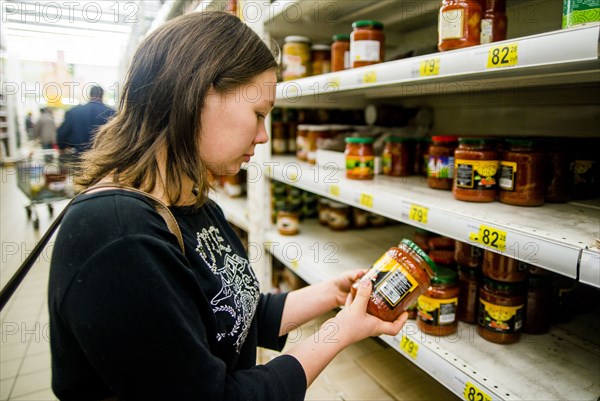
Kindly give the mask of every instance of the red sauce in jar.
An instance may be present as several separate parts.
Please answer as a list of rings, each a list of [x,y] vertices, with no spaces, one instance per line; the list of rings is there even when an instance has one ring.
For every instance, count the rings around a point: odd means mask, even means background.
[[[434,136],[428,152],[427,177],[427,183],[431,188],[440,189],[451,190],[454,176],[454,153],[457,146],[457,137],[453,136]]]
[[[331,46],[331,72],[341,71],[347,69],[351,68],[350,61],[350,34],[339,34],[333,36],[333,42]]]
[[[421,331],[427,334],[438,336],[443,336],[452,334],[456,332],[458,327],[457,313],[459,290],[457,273],[450,269],[438,266],[435,275],[431,280],[431,285],[425,294],[421,295],[418,299],[418,315],[417,324]]]
[[[444,0],[440,9],[439,22],[439,37],[438,50],[444,51],[472,46],[479,45],[480,43],[482,8],[479,0]]]
[[[459,145],[454,154],[454,171],[453,194],[456,199],[464,201],[477,202],[492,202],[496,200],[497,186],[497,175],[499,164],[498,155],[495,149],[495,143],[489,140],[478,138],[459,138]]]
[[[505,203],[520,206],[539,206],[544,203],[545,187],[545,171],[544,154],[536,148],[535,142],[530,140],[518,140],[508,140],[509,149],[501,153],[499,188],[499,201]]]
[[[372,267],[366,274],[351,287],[351,293],[355,295],[361,280],[371,280],[373,284],[373,290],[367,308],[367,312],[386,321],[394,321],[405,310],[416,301],[419,296],[426,292],[434,275],[433,271],[436,267],[434,262],[415,244],[411,240],[403,239],[399,246],[390,248]]]
[[[353,30],[350,36],[350,48],[351,66],[354,68],[380,63],[384,61],[385,48],[384,47],[384,41],[383,24],[379,22],[370,20],[357,21],[352,24]]]
[[[373,147],[374,138],[366,138],[348,137],[345,139],[346,145],[345,155],[346,165],[346,177],[349,179],[364,180],[373,179],[374,175],[374,171],[375,157]]]
[[[487,250],[484,251],[482,269],[483,275],[494,280],[504,282],[522,282],[527,280],[529,265],[516,259]]]
[[[526,299],[523,286],[518,284],[501,283],[484,277],[484,284],[480,291],[478,324],[477,329],[478,334],[485,339],[492,342],[502,344],[508,344],[515,343],[520,339],[523,322],[524,311]]]

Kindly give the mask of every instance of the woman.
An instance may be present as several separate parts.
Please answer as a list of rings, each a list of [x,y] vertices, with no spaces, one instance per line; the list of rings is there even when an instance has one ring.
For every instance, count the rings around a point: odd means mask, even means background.
[[[224,13],[194,13],[172,20],[147,37],[136,52],[130,68],[117,115],[97,133],[92,150],[85,154],[78,183],[87,188],[101,182],[118,182],[146,191],[168,204],[181,229],[185,245],[184,253],[160,216],[144,196],[120,189],[102,189],[80,196],[65,217],[54,246],[49,287],[53,388],[61,400],[99,400],[109,398],[124,400],[302,400],[309,385],[341,349],[374,334],[397,334],[406,320],[405,315],[395,322],[385,322],[365,313],[371,284],[360,288],[354,301],[349,294],[350,284],[363,273],[349,272],[340,278],[282,295],[261,295],[241,243],[227,223],[219,207],[207,198],[210,174],[235,174],[253,154],[256,146],[268,142],[264,121],[273,106],[277,64],[272,53],[256,34],[236,18]],[[280,350],[285,343],[287,331],[343,304],[347,306],[310,339],[299,343],[283,355],[262,366],[255,366],[257,345]]]

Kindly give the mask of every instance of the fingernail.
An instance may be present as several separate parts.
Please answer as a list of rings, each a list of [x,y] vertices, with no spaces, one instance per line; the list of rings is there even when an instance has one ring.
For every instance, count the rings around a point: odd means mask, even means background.
[[[368,288],[370,285],[370,280],[368,279],[363,279],[362,281],[361,279],[360,285],[361,287]]]

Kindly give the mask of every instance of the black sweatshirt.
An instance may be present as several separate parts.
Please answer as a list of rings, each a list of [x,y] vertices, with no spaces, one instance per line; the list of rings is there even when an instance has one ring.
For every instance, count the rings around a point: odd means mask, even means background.
[[[168,231],[166,224],[147,199],[140,195],[120,190],[108,190],[82,196],[68,210],[54,244],[49,285],[49,301],[53,391],[62,400],[98,400],[116,394],[122,400],[190,401],[195,400],[303,400],[306,388],[305,372],[293,356],[283,355],[262,366],[256,366],[256,346],[280,350],[287,339],[278,335],[286,295],[260,294],[258,284],[240,240],[226,221],[220,208],[210,201],[200,209],[185,207],[171,208],[181,228],[185,244],[185,257],[179,247],[175,236]]]

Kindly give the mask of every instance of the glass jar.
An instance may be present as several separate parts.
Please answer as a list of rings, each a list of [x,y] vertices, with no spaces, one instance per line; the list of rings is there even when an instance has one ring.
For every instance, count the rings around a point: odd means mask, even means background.
[[[277,216],[276,223],[278,231],[281,235],[291,236],[299,233],[300,218],[298,212],[284,209],[277,212]]]
[[[329,204],[328,221],[328,225],[331,230],[338,231],[343,231],[347,229],[350,225],[350,206],[338,202],[330,201]]]
[[[505,40],[507,36],[507,25],[506,4],[506,0],[487,0],[483,15],[481,21],[481,25],[480,44],[487,44],[500,41]]]
[[[287,124],[281,121],[272,121],[272,150],[273,154],[285,154],[287,151],[287,135],[286,130]]]
[[[523,286],[519,284],[505,283],[495,281],[488,278],[483,278],[483,286],[480,290],[478,320],[477,333],[486,340],[496,343],[503,344],[509,344],[516,343],[520,339],[523,322],[524,311],[526,299]]]
[[[571,166],[573,155],[565,141],[555,139],[549,141],[547,152],[547,166],[546,179],[547,185],[545,195],[545,202],[558,203],[563,203],[569,201],[571,190]]]
[[[352,217],[353,227],[359,229],[365,228],[368,227],[369,223],[369,218],[370,212],[357,208],[352,208]]]
[[[302,161],[307,161],[308,153],[308,145],[307,141],[308,131],[310,126],[306,124],[298,124],[296,132],[296,158]]]
[[[375,227],[382,227],[386,225],[387,223],[387,218],[384,216],[375,213],[369,212],[367,216],[367,219],[370,226]]]
[[[348,137],[345,139],[346,145],[345,153],[346,167],[346,177],[349,179],[364,180],[373,179],[374,175],[374,169],[375,159],[373,147],[374,138]]]
[[[484,276],[492,279],[496,281],[507,282],[522,282],[527,280],[528,274],[529,264],[507,256],[487,250],[485,250],[483,256],[482,271]]]
[[[454,269],[456,265],[455,266],[454,254],[454,250],[443,250],[437,249],[439,250],[429,250],[428,255],[436,264],[439,268],[441,266]]]
[[[352,25],[353,30],[350,36],[350,55],[352,68],[360,67],[380,63],[384,61],[384,41],[383,24],[379,22],[370,20],[355,21]]]
[[[427,184],[432,188],[437,189],[450,190],[452,189],[454,173],[454,155],[457,145],[457,137],[453,136],[434,136],[428,152],[427,177]]]
[[[478,315],[479,299],[479,289],[481,281],[481,270],[462,266],[458,267],[459,290],[458,311],[458,320],[470,324],[476,324]]]
[[[431,280],[431,284],[426,293],[425,293],[418,298],[418,313],[417,324],[420,330],[427,334],[438,336],[444,336],[452,334],[456,332],[458,327],[457,313],[459,292],[458,277],[454,270],[438,266],[434,276]]]
[[[581,0],[564,0],[563,5],[562,28],[570,28],[579,26],[583,26],[595,24],[600,20],[600,5],[597,1]]]
[[[331,72],[331,48],[329,45],[321,44],[314,44],[311,48],[311,71],[312,75],[318,75],[327,73]]]
[[[436,235],[428,239],[429,250],[451,250],[453,255],[455,248],[455,240],[449,237]]]
[[[408,176],[412,174],[413,162],[412,158],[414,150],[413,141],[409,138],[395,136],[386,137],[382,158],[382,169],[384,174],[390,176]]]
[[[454,171],[453,194],[455,199],[464,201],[477,202],[491,202],[495,201],[497,192],[497,174],[499,165],[498,154],[495,148],[495,142],[480,138],[460,138],[458,147],[454,154]]]
[[[331,71],[334,72],[340,71],[351,68],[350,61],[350,34],[338,34],[333,36],[333,42],[331,46]]]
[[[531,140],[513,139],[507,141],[509,148],[501,153],[499,188],[499,201],[505,203],[520,206],[539,206],[544,203],[545,185],[544,177],[545,169],[544,154],[537,147],[535,142]]]
[[[572,185],[571,196],[573,200],[586,199],[592,199],[597,197],[600,192],[600,159],[597,150],[600,144],[598,140],[588,139],[575,141],[575,151],[572,166]]]
[[[553,295],[552,310],[553,310],[551,318],[553,323],[567,323],[572,319],[575,312],[575,292],[577,281],[573,279],[564,276],[554,275],[553,280]]]
[[[318,205],[318,218],[319,224],[326,226],[330,225],[329,224],[329,216],[330,204],[330,200],[326,198],[319,198]]]
[[[330,131],[329,126],[325,125],[312,125],[308,127],[307,140],[307,161],[311,164],[316,164],[316,152],[319,147],[319,144],[325,139],[329,137]]]
[[[482,8],[479,0],[444,0],[440,9],[438,33],[439,35],[438,50],[444,51],[472,46],[480,44]]]
[[[473,245],[460,241],[455,241],[455,251],[454,255],[455,261],[458,265],[474,269],[476,268],[480,268],[481,266],[483,255],[483,249]]]
[[[310,74],[311,63],[310,42],[309,38],[302,36],[289,36],[284,39],[284,44],[282,50],[282,57],[283,69],[282,76],[284,81],[293,80],[309,76]]]
[[[523,332],[531,334],[541,334],[548,331],[551,323],[552,303],[553,299],[552,276],[548,274],[530,274],[528,281],[526,311],[524,321]]]
[[[391,247],[380,259],[376,261],[368,272],[351,286],[351,293],[355,296],[359,285],[362,280],[372,280],[373,288],[367,308],[367,312],[386,321],[394,321],[409,306],[415,302],[420,295],[426,292],[434,275],[432,268],[436,269],[435,263],[415,244],[411,240],[403,239],[398,247]]]
[[[422,176],[427,176],[427,166],[429,158],[428,153],[430,142],[429,138],[416,138],[414,145],[414,163],[413,170],[414,174]]]

